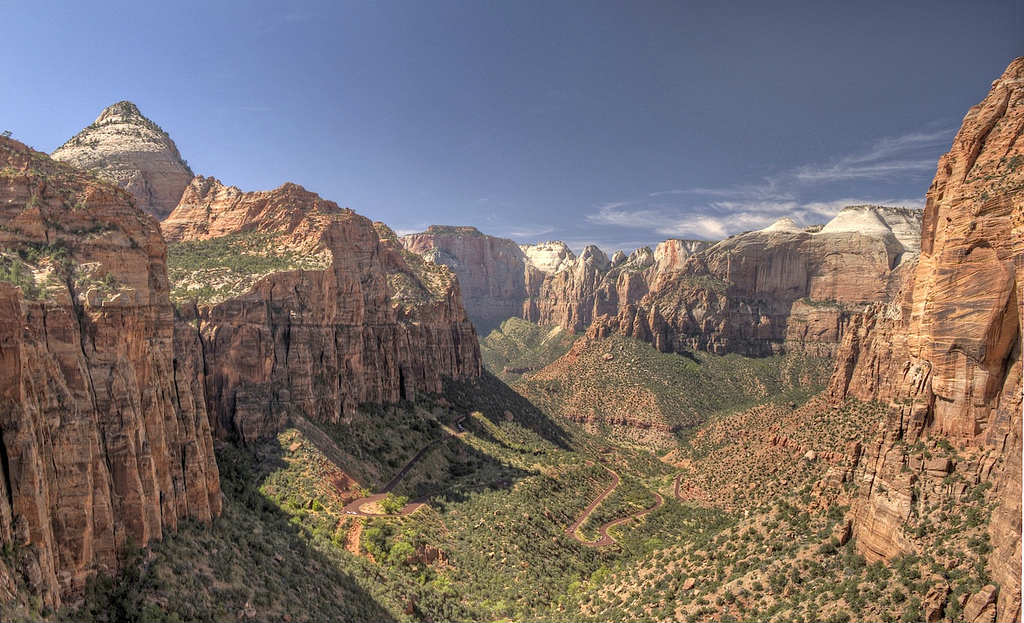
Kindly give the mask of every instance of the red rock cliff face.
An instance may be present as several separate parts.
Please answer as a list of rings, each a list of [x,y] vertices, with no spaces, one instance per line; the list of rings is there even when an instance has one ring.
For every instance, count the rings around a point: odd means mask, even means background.
[[[447,266],[457,273],[467,311],[480,333],[485,335],[507,318],[526,315],[534,304],[533,300],[544,275],[530,264],[521,248],[511,240],[485,235],[472,227],[451,227],[434,225],[425,232],[403,236],[400,241],[409,250],[434,263]]]
[[[190,372],[176,365],[175,344],[188,339],[175,326],[165,269],[165,246],[155,221],[135,208],[128,193],[57,162],[14,141],[0,138],[0,323],[0,472],[0,543],[16,546],[18,566],[5,573],[23,573],[30,587],[53,606],[80,590],[94,571],[116,572],[119,554],[128,543],[143,544],[159,538],[185,516],[207,521],[220,513],[219,478],[203,401],[187,398]]]
[[[903,235],[907,222],[916,224],[919,213],[909,210],[871,206],[855,206],[847,208],[821,231],[813,233],[799,229],[787,219],[764,230],[734,236],[682,259],[659,245],[656,261],[640,260],[636,253],[620,266],[615,264],[597,280],[584,278],[570,284],[546,283],[541,298],[541,322],[553,322],[578,330],[592,322],[591,332],[597,336],[618,333],[648,341],[664,352],[698,349],[716,353],[736,352],[751,355],[765,355],[785,349],[832,355],[850,317],[863,304],[887,299],[916,251],[914,236]],[[571,281],[576,275],[568,272],[562,281]],[[545,306],[548,300],[562,301],[559,305]]]
[[[458,282],[451,272],[405,251],[391,231],[291,183],[271,192],[247,193],[225,188],[218,182],[197,178],[163,226],[169,241],[211,240],[225,235],[259,231],[274,236],[272,245],[297,250],[305,255],[323,254],[327,261],[323,270],[281,270],[263,277],[245,293],[211,305],[200,305],[193,313],[198,317],[205,363],[207,397],[218,434],[248,441],[276,432],[293,412],[325,422],[338,422],[363,402],[385,403],[414,398],[417,393],[441,391],[443,377],[462,378],[480,375],[480,355],[475,333],[462,306]]]
[[[863,461],[862,500],[855,512],[858,546],[871,557],[890,557],[908,548],[900,526],[909,511],[914,479],[901,472],[908,459],[897,442],[945,436],[965,452],[966,458],[956,469],[975,482],[994,481],[994,495],[1001,503],[992,516],[990,531],[994,548],[990,560],[992,578],[1000,587],[994,608],[984,611],[982,618],[1016,621],[1020,617],[1021,495],[1021,308],[1024,267],[1024,58],[1017,58],[980,103],[968,112],[948,154],[940,159],[936,176],[929,190],[923,224],[920,260],[893,303],[877,305],[857,320],[843,342],[830,390],[837,399],[847,396],[885,401],[893,405],[890,425]]]
[[[637,249],[628,257],[619,252],[610,260],[597,246],[588,246],[580,256],[549,257],[557,242],[518,249],[513,242],[484,235],[473,228],[433,227],[426,232],[402,237],[406,247],[432,261],[453,267],[463,284],[473,284],[473,296],[467,300],[467,310],[488,327],[514,314],[531,321],[600,336],[617,333],[647,341],[663,351],[704,350],[716,353],[736,352],[751,355],[766,355],[786,349],[833,356],[850,316],[865,304],[888,299],[919,249],[920,211],[878,206],[850,206],[823,228],[805,232],[787,218],[765,229],[738,235],[717,243],[687,240],[667,240],[653,252],[648,248]]]

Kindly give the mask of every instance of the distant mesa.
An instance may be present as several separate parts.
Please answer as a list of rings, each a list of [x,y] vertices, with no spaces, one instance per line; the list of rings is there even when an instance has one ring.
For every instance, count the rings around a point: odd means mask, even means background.
[[[899,283],[901,266],[919,253],[921,211],[887,206],[859,205],[846,207],[826,225],[804,226],[785,216],[763,229],[735,235],[721,241],[671,239],[627,253],[618,250],[611,258],[597,246],[589,245],[576,257],[564,242],[554,241],[518,246],[511,240],[489,236],[472,227],[437,226],[401,238],[405,247],[430,261],[449,266],[459,277],[467,312],[484,336],[511,315],[576,332],[592,330],[598,336],[617,333],[648,341],[663,351],[701,350],[761,355],[792,348],[830,355],[838,344],[844,322],[857,306],[885,299]]]

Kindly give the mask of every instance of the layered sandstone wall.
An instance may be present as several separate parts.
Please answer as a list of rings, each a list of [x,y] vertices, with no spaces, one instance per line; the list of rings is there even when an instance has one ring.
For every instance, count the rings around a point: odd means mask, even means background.
[[[7,276],[0,285],[0,420],[3,494],[0,498],[0,542],[16,550],[20,569],[31,588],[53,606],[82,589],[88,577],[96,571],[115,572],[124,548],[159,539],[185,516],[207,521],[220,513],[219,479],[204,401],[188,399],[181,390],[190,381],[176,365],[175,345],[180,339],[168,297],[164,244],[156,222],[135,208],[128,193],[55,161],[14,141],[0,138],[0,266]]]
[[[525,315],[532,308],[536,289],[543,279],[543,273],[529,261],[523,249],[511,240],[485,235],[472,227],[451,227],[434,225],[425,232],[403,236],[400,241],[409,250],[436,264],[447,266],[457,275],[466,309],[481,335],[485,335],[507,318]],[[539,250],[535,253],[542,263],[560,264],[556,249],[551,249],[549,254]]]
[[[480,375],[480,355],[476,335],[463,307],[458,282],[448,268],[428,263],[405,250],[391,231],[291,183],[269,192],[245,193],[206,179],[191,185],[177,209],[163,224],[169,241],[203,241],[251,231],[273,236],[265,244],[309,254],[326,253],[328,261],[324,270],[281,270],[262,277],[245,293],[214,304],[201,304],[192,312],[198,323],[205,360],[207,398],[218,435],[250,441],[276,432],[293,412],[321,421],[337,423],[364,402],[387,403],[414,398],[419,392],[441,392],[443,377],[460,379]]]
[[[717,243],[674,239],[661,242],[653,252],[646,246],[627,256],[619,251],[610,260],[598,247],[590,245],[576,258],[559,242],[523,246],[519,255],[511,241],[486,236],[473,228],[431,227],[427,232],[402,237],[406,247],[431,261],[449,265],[474,292],[466,307],[478,324],[495,323],[511,315],[577,332],[590,330],[596,335],[621,334],[647,341],[666,352],[698,349],[716,353],[736,352],[749,355],[766,355],[787,349],[832,356],[851,316],[865,304],[888,299],[919,251],[920,211],[880,206],[850,206],[823,228],[802,229],[786,218],[762,230],[738,235]]]
[[[1024,267],[1024,58],[1017,58],[993,85],[987,97],[968,112],[949,152],[940,159],[936,176],[928,192],[922,231],[920,260],[892,303],[876,305],[855,320],[842,345],[830,389],[833,396],[885,401],[891,405],[891,421],[863,462],[861,502],[855,510],[855,530],[861,550],[874,557],[890,557],[908,549],[900,529],[915,495],[927,495],[906,472],[907,455],[903,444],[941,437],[949,439],[965,456],[954,471],[974,483],[991,481],[999,504],[989,527],[994,549],[989,560],[993,579],[1000,586],[993,606],[978,616],[1010,621],[1020,618],[1021,494],[1021,308]]]
[[[906,224],[920,217],[917,211],[876,206],[853,206],[845,209],[820,232],[809,232],[784,219],[764,229],[735,236],[703,249],[669,241],[658,246],[652,262],[629,259],[596,276],[568,271],[558,280],[551,280],[542,291],[539,321],[581,330],[591,324],[594,335],[617,333],[651,342],[661,351],[705,350],[716,353],[736,352],[749,355],[766,355],[786,349],[824,355],[832,355],[850,318],[863,304],[887,299],[917,251],[913,236],[906,233]]]

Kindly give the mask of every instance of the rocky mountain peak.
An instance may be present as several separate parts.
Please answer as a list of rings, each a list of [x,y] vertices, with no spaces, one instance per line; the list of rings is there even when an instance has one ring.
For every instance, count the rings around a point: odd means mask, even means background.
[[[145,117],[133,102],[121,101],[105,108],[94,122],[66,142],[52,154],[52,158],[92,172],[101,178],[125,189],[134,197],[136,206],[159,219],[166,217],[177,204],[185,188],[193,177],[193,173],[166,132],[158,125]]]
[[[519,245],[531,264],[546,274],[553,274],[570,267],[575,259],[575,255],[563,241],[548,241],[531,245]]]
[[[767,232],[797,233],[803,231],[791,217],[783,217],[778,219],[770,225],[759,231]]]
[[[152,122],[145,117],[134,103],[127,100],[123,100],[105,108],[97,118],[94,123],[96,125],[111,122]]]
[[[875,205],[857,205],[844,208],[828,223],[820,230],[819,234],[852,233],[873,236],[886,236],[891,234],[907,252],[916,253],[920,251],[920,234],[922,218],[922,211],[907,208]]]
[[[591,266],[596,268],[601,271],[605,271],[609,268],[611,263],[607,255],[596,245],[590,244],[585,247],[576,262],[577,267],[584,266]]]
[[[654,251],[654,259],[659,266],[659,270],[677,270],[682,267],[687,258],[710,247],[714,243],[703,240],[676,239],[668,239],[658,244]]]
[[[654,264],[656,260],[650,247],[644,247],[638,248],[631,253],[628,258],[628,263],[632,265],[636,268],[645,268]]]

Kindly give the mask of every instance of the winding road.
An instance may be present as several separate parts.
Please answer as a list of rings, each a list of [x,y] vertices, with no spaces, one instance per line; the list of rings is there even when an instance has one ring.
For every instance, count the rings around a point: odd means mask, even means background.
[[[566,529],[566,534],[585,546],[597,548],[611,545],[617,542],[607,533],[610,529],[634,519],[641,517],[661,507],[664,503],[664,497],[655,491],[656,503],[648,508],[633,514],[607,522],[599,528],[599,539],[592,541],[584,540],[578,533],[579,527],[583,525],[593,512],[615,489],[621,482],[620,476],[613,470],[605,465],[601,464],[613,477],[613,483],[598,495],[584,510],[577,520]]]
[[[442,424],[446,436],[431,442],[420,449],[378,493],[354,500],[346,505],[342,510],[346,515],[368,517],[391,517],[409,515],[427,504],[420,502],[410,502],[394,513],[381,513],[367,512],[363,510],[364,506],[380,501],[388,495],[420,460],[434,447],[445,442],[452,437],[458,437],[463,435],[466,431],[458,432]],[[462,424],[464,417],[456,421],[457,426]]]

